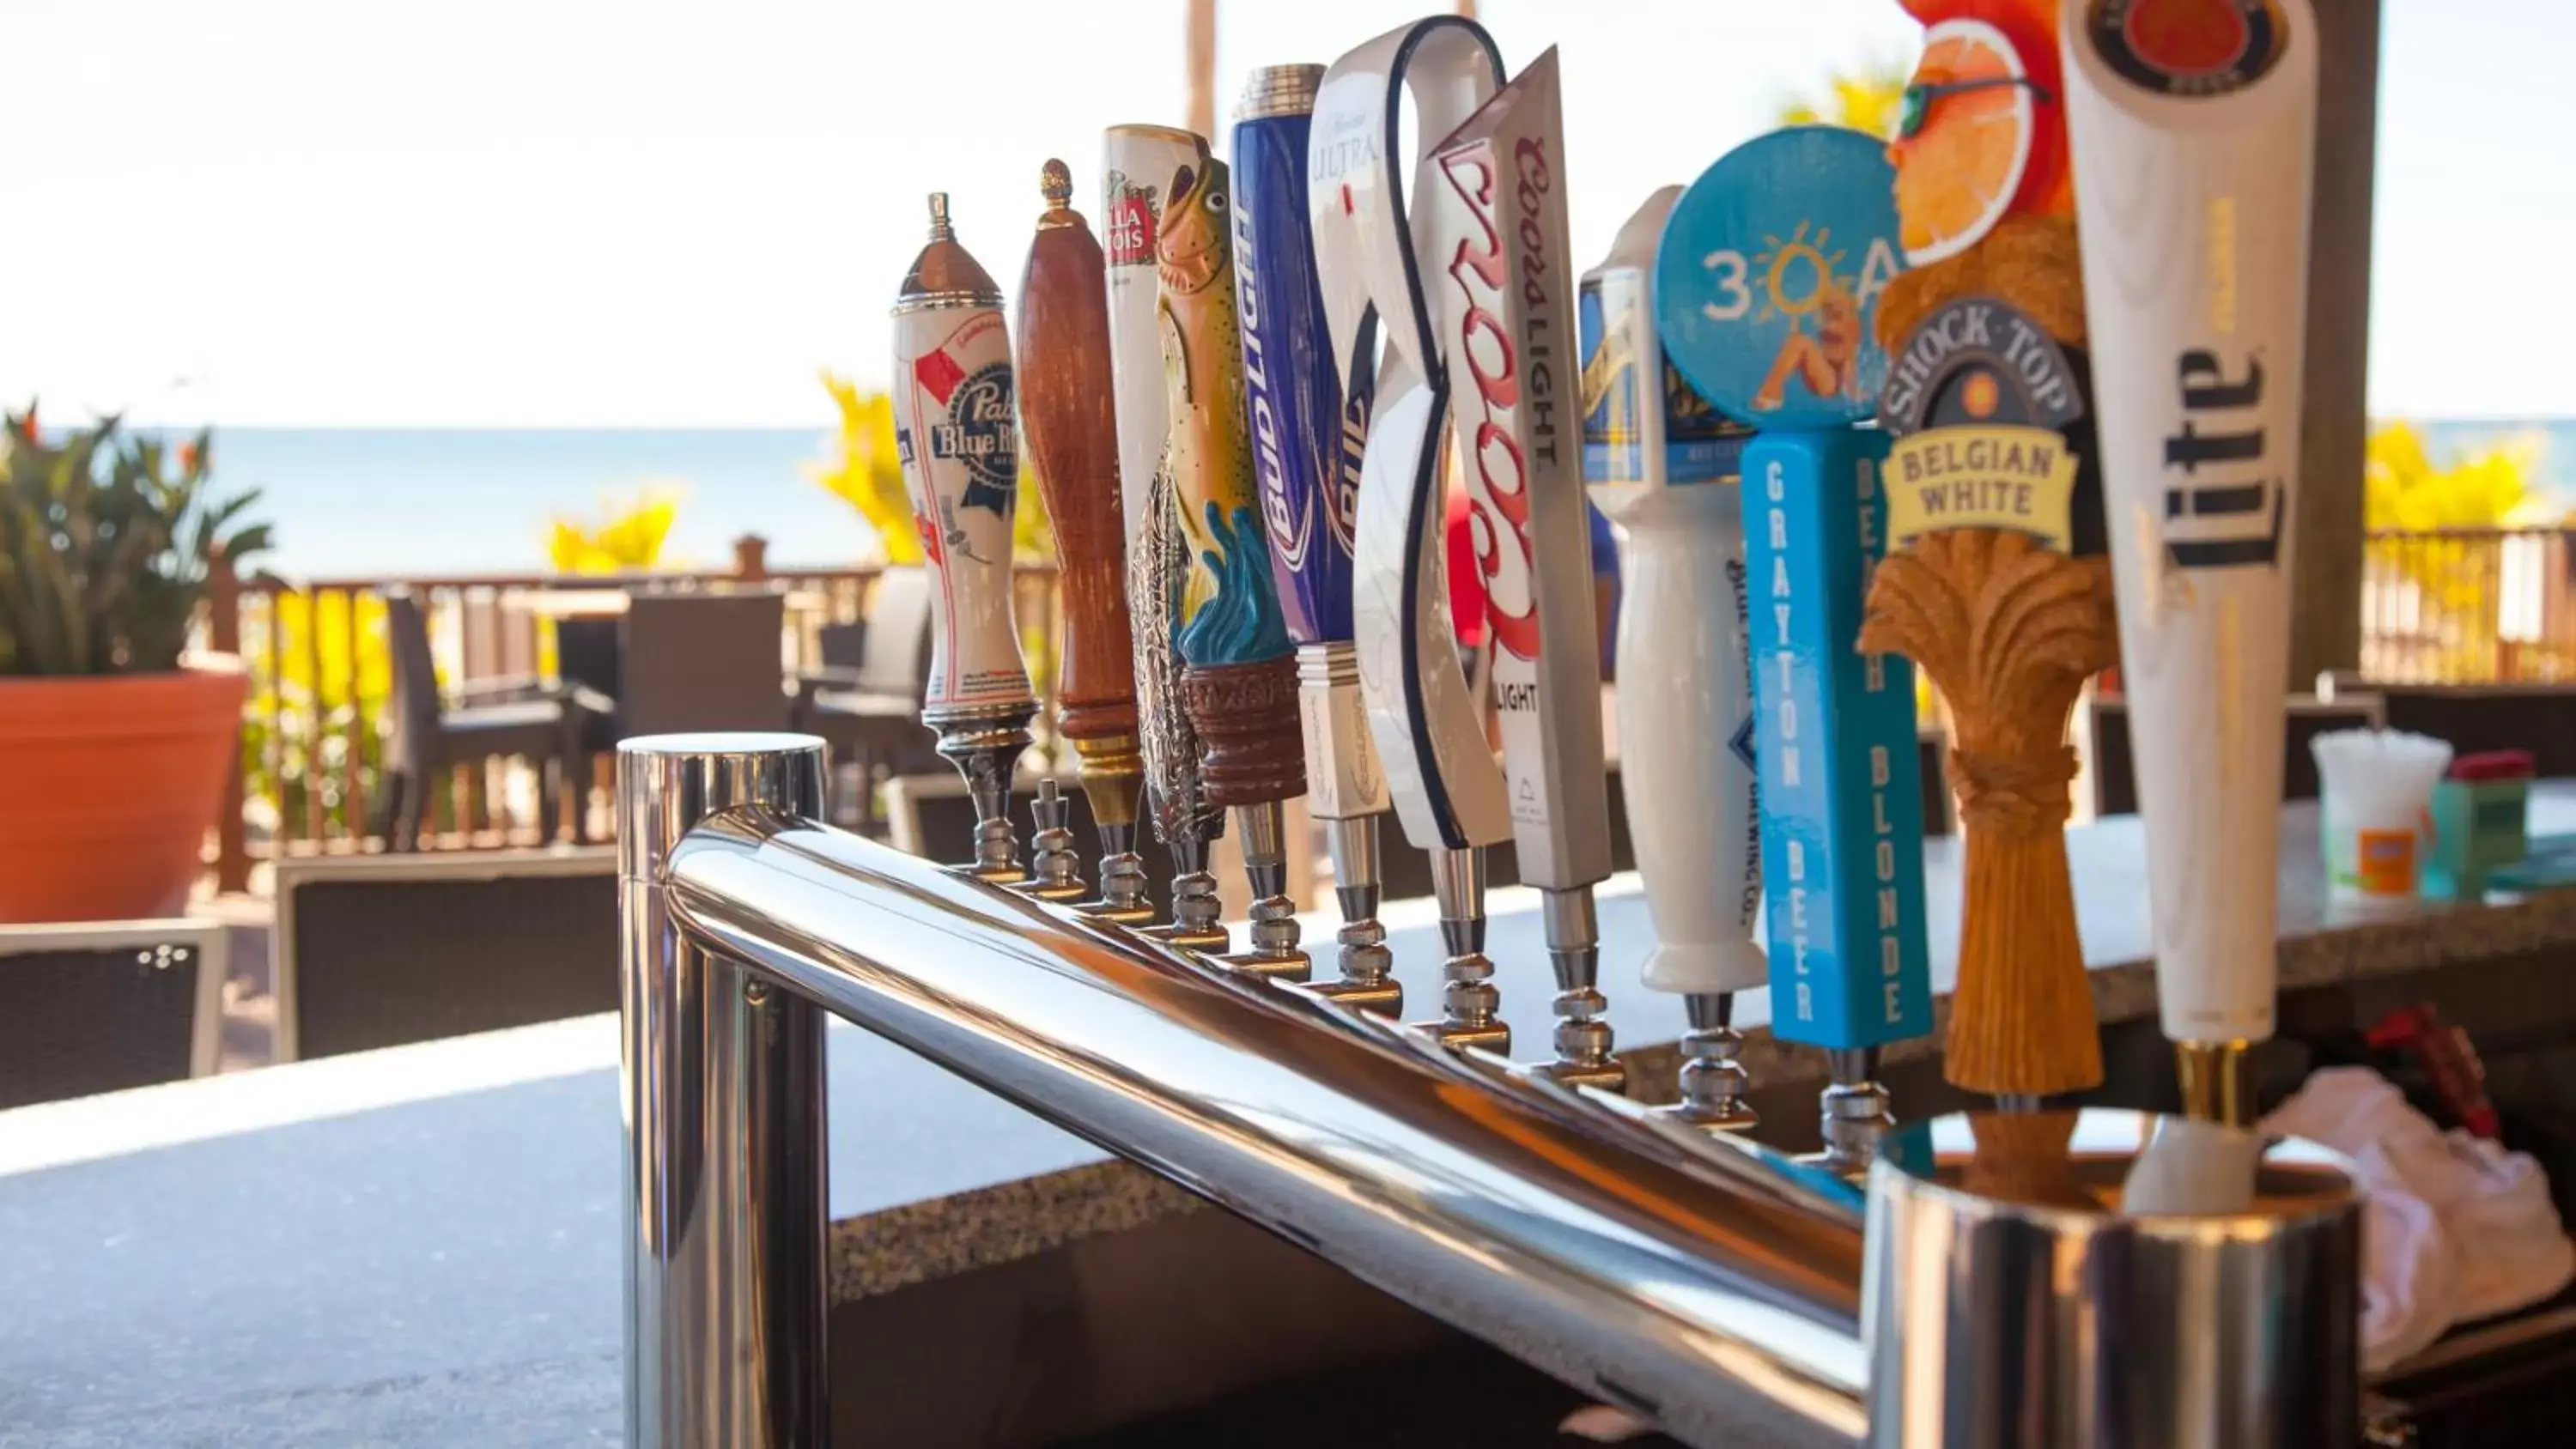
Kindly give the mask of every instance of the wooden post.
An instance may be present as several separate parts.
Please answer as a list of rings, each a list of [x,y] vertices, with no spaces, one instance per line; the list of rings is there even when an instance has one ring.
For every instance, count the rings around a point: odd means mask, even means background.
[[[1187,89],[1187,129],[1202,137],[1213,139],[1215,124],[1215,100],[1216,0],[1188,0],[1186,41]]]
[[[734,569],[737,579],[743,582],[763,582],[769,577],[766,561],[767,539],[755,534],[747,534],[734,541]]]
[[[216,886],[219,893],[241,893],[249,889],[249,866],[244,815],[246,789],[237,727],[234,746],[227,761],[223,800],[216,826]],[[214,652],[241,655],[240,615],[241,584],[233,564],[218,546],[209,564],[209,645]]]
[[[2361,647],[2367,356],[2373,197],[2382,0],[2313,0],[2321,45],[2305,354],[2306,373],[2301,425],[2288,689],[2310,691],[2320,670],[2358,667]]]

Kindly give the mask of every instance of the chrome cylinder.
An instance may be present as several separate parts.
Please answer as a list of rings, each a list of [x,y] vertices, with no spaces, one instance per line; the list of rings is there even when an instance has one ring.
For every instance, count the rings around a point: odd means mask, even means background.
[[[2343,1446],[2359,1442],[2360,1191],[2347,1166],[2325,1149],[2179,1118],[2096,1108],[2079,1112],[1956,1114],[1895,1129],[1884,1138],[1870,1177],[1865,1336],[1871,1345],[1871,1443],[1881,1449],[1979,1449],[2041,1444],[2063,1449],[2235,1449],[2255,1445]]]
[[[663,1449],[712,1449],[827,1443],[823,1333],[827,1310],[823,1011],[707,945],[676,918],[667,875],[689,830],[733,812],[761,811],[769,819],[819,818],[825,808],[823,742],[803,735],[652,736],[623,742],[618,761],[623,1103],[625,1108],[626,1443]]]

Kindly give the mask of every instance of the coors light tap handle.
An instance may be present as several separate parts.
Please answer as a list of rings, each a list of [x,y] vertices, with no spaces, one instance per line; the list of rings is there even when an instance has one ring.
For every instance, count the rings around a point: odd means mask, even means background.
[[[1103,214],[1110,342],[1127,544],[1128,588],[1140,737],[1155,835],[1164,842],[1175,868],[1169,940],[1198,949],[1222,952],[1228,943],[1213,877],[1206,870],[1206,846],[1222,829],[1223,813],[1208,806],[1201,777],[1201,744],[1181,705],[1175,617],[1181,577],[1191,564],[1159,464],[1171,430],[1160,328],[1156,247],[1171,179],[1184,167],[1196,168],[1208,157],[1207,141],[1193,133],[1160,126],[1122,125],[1109,128],[1104,137]]]
[[[990,880],[1021,879],[1008,803],[1013,769],[1028,744],[1036,704],[1016,638],[1010,553],[1017,470],[1013,368],[998,290],[985,270],[955,241],[944,192],[929,196],[930,236],[901,285],[893,311],[897,443],[916,524],[934,575],[931,671],[921,718],[939,735],[937,750],[959,768],[969,787],[978,817],[976,873]]]
[[[1305,782],[1297,712],[1295,659],[1280,611],[1247,433],[1232,257],[1231,195],[1226,164],[1211,159],[1173,174],[1157,245],[1159,313],[1172,424],[1155,503],[1173,509],[1188,562],[1177,581],[1176,626],[1183,706],[1202,743],[1202,773],[1208,802],[1234,811],[1254,891],[1251,952],[1237,964],[1302,981],[1308,970],[1285,881],[1283,802],[1303,794]]]
[[[1889,361],[1870,331],[1878,296],[1900,269],[1891,169],[1878,142],[1851,130],[1820,126],[1785,129],[1740,145],[1700,176],[1673,209],[1657,252],[1655,297],[1666,353],[1704,398],[1757,431],[1742,457],[1772,1029],[1777,1038],[1826,1048],[1832,1082],[1822,1104],[1828,1165],[1865,1171],[1888,1115],[1886,1090],[1874,1081],[1877,1052],[1887,1043],[1924,1034],[1931,1027],[1913,675],[1907,660],[1857,648],[1870,574],[1887,543],[1881,437],[1856,425],[1871,414]]]
[[[2277,822],[2283,771],[2287,625],[2301,392],[2318,44],[2307,0],[2213,0],[2196,7],[2150,7],[2131,0],[2068,0],[2060,13],[2084,280],[2122,661],[2145,824],[2162,1030],[2177,1045],[2192,1115],[2242,1120],[2246,1105],[2237,1086],[2242,1049],[2273,1034],[2276,985]]]
[[[1467,684],[1446,602],[1440,454],[1452,387],[1442,361],[1438,305],[1425,288],[1445,264],[1431,255],[1421,161],[1501,83],[1500,55],[1481,25],[1444,14],[1399,27],[1349,52],[1330,66],[1318,93],[1309,145],[1309,202],[1325,313],[1345,398],[1372,388],[1355,532],[1354,625],[1361,694],[1396,812],[1411,843],[1430,852],[1447,959],[1442,1020],[1429,1028],[1447,1043],[1509,1049],[1486,956],[1483,850],[1512,832],[1508,798],[1489,746],[1479,699]],[[1400,140],[1400,104],[1411,93],[1420,145],[1408,155]],[[1383,359],[1376,358],[1380,327],[1386,330]]]
[[[1760,1120],[1746,1100],[1740,1036],[1731,1025],[1733,994],[1763,985],[1767,969],[1759,938],[1761,889],[1740,471],[1746,429],[1719,414],[1666,363],[1657,330],[1652,291],[1655,246],[1682,188],[1670,185],[1655,192],[1619,230],[1609,256],[1580,281],[1585,473],[1593,500],[1620,529],[1625,597],[1617,623],[1618,717],[1623,790],[1655,946],[1641,973],[1646,989],[1683,995],[1690,1024],[1684,1038],[1677,1118],[1711,1130],[1750,1131]]]
[[[1495,647],[1491,665],[1521,880],[1541,890],[1543,926],[1556,982],[1554,1060],[1542,1069],[1564,1083],[1625,1091],[1627,1071],[1616,1058],[1598,983],[1598,931],[1593,888],[1611,872],[1597,617],[1580,457],[1579,359],[1567,211],[1558,52],[1551,46],[1439,145],[1426,178],[1434,254],[1443,264],[1426,282],[1438,296],[1458,456],[1468,490],[1474,546]]]
[[[1063,162],[1049,159],[1042,170],[1041,190],[1048,207],[1038,220],[1018,299],[1017,373],[1021,426],[1035,478],[1055,528],[1066,631],[1058,687],[1060,731],[1076,745],[1084,790],[1101,838],[1101,911],[1137,925],[1152,919],[1143,867],[1133,848],[1142,785],[1129,614],[1126,597],[1126,552],[1102,250],[1081,214],[1071,209],[1072,177]]]
[[[1338,979],[1313,988],[1351,1004],[1393,1015],[1401,1011],[1402,995],[1376,914],[1379,905],[1378,820],[1390,803],[1360,694],[1352,620],[1352,559],[1357,487],[1372,398],[1370,376],[1344,399],[1317,280],[1307,178],[1311,112],[1324,69],[1317,64],[1258,68],[1248,82],[1232,135],[1236,280],[1248,420],[1274,573],[1288,633],[1296,645],[1308,811],[1326,825],[1342,915]]]

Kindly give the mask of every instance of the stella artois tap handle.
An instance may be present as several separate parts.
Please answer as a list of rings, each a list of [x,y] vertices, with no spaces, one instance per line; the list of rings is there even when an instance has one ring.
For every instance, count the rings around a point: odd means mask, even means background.
[[[1655,246],[1682,187],[1660,188],[1620,229],[1608,258],[1580,281],[1585,471],[1593,501],[1620,530],[1624,600],[1617,623],[1617,714],[1624,796],[1655,945],[1641,972],[1646,989],[1682,995],[1688,1016],[1675,1117],[1710,1131],[1745,1132],[1757,1126],[1732,1015],[1734,995],[1766,981],[1759,916],[1762,882],[1757,820],[1740,469],[1747,429],[1718,413],[1665,363],[1652,301]]]
[[[1289,634],[1296,644],[1309,813],[1326,825],[1341,915],[1338,977],[1311,989],[1363,1009],[1399,1015],[1403,996],[1377,915],[1380,896],[1378,820],[1391,804],[1360,694],[1352,615],[1352,573],[1357,490],[1373,395],[1373,377],[1345,398],[1323,314],[1309,212],[1308,168],[1311,113],[1324,66],[1282,65],[1256,69],[1247,84],[1232,134],[1236,278],[1242,338],[1247,414],[1277,587]]]
[[[1701,397],[1757,431],[1742,453],[1742,507],[1746,544],[1772,1029],[1776,1038],[1824,1048],[1831,1081],[1821,1107],[1826,1166],[1843,1173],[1865,1172],[1891,1111],[1875,1070],[1881,1048],[1931,1029],[1914,691],[1907,660],[1857,648],[1869,579],[1886,544],[1885,439],[1857,425],[1872,413],[1888,360],[1868,329],[1881,295],[1900,268],[1891,169],[1878,143],[1854,131],[1813,125],[1754,138],[1719,160],[1675,204],[1657,251],[1654,300],[1666,353]]]
[[[1456,649],[1445,584],[1441,447],[1452,391],[1442,354],[1438,305],[1424,288],[1443,268],[1430,252],[1421,160],[1488,98],[1503,79],[1499,53],[1482,27],[1459,16],[1432,16],[1389,32],[1345,55],[1329,68],[1318,93],[1310,142],[1310,209],[1326,318],[1345,398],[1373,380],[1374,402],[1362,467],[1356,534],[1354,625],[1361,694],[1398,818],[1413,845],[1430,852],[1448,959],[1441,1021],[1426,1026],[1448,1043],[1507,1051],[1510,1043],[1484,946],[1484,849],[1512,833],[1508,798],[1488,743],[1480,699],[1468,686]],[[1406,156],[1399,133],[1399,103],[1409,91],[1415,103],[1418,149]],[[1370,375],[1379,327],[1387,329],[1384,356]]]
[[[2130,6],[2069,0],[2060,13],[2082,267],[2120,645],[2145,827],[2161,1025],[2176,1047],[2187,1109],[2196,1117],[2242,1122],[2251,1114],[2240,1076],[2245,1048],[2272,1035],[2277,987],[2277,856],[2319,42],[2309,0],[2215,0],[2154,26],[2124,24]]]
[[[1876,329],[1892,360],[1879,420],[1893,441],[1887,472],[1892,552],[1873,577],[1862,645],[1915,659],[1948,703],[1955,733],[1949,758],[1967,852],[1958,966],[1942,1069],[1949,1083],[2021,1109],[2101,1083],[2099,1035],[2076,921],[2063,832],[2076,765],[2067,723],[2085,682],[2115,662],[2112,609],[2083,348],[2082,286],[2070,198],[2053,0],[1905,0],[1928,27],[1916,92],[1937,97],[1912,111],[1889,149],[1902,234],[1912,266],[1882,296]],[[1985,140],[2005,132],[2025,154],[2017,187],[1979,220],[1961,224],[1957,197],[1983,193]],[[2005,83],[1945,93],[1973,79]]]
[[[1181,169],[1198,167],[1208,156],[1208,142],[1194,133],[1161,126],[1125,125],[1110,127],[1104,138],[1103,209],[1110,341],[1127,549],[1128,586],[1140,744],[1148,788],[1150,820],[1174,863],[1172,922],[1154,934],[1192,949],[1222,952],[1229,946],[1214,878],[1205,868],[1208,845],[1222,830],[1223,814],[1205,799],[1199,738],[1182,705],[1176,630],[1180,589],[1191,562],[1159,463],[1170,440],[1169,388],[1164,370],[1156,250],[1170,182]]]
[[[1057,538],[1065,633],[1058,685],[1059,728],[1080,757],[1082,782],[1102,846],[1100,913],[1137,925],[1152,920],[1143,866],[1133,847],[1143,781],[1138,744],[1132,637],[1126,595],[1126,548],[1112,385],[1104,256],[1082,215],[1069,208],[1073,182],[1064,162],[1049,159],[1042,170],[1041,190],[1048,207],[1038,221],[1018,298],[1017,374],[1022,435]]]
[[[1564,1083],[1624,1092],[1627,1072],[1616,1056],[1598,981],[1598,929],[1593,890],[1611,872],[1598,625],[1576,419],[1580,377],[1557,52],[1551,46],[1439,145],[1425,178],[1433,246],[1447,264],[1426,282],[1437,293],[1456,433],[1495,648],[1491,666],[1521,879],[1541,890],[1543,928],[1556,981],[1554,1059],[1538,1069]]]
[[[1208,802],[1233,810],[1254,891],[1251,952],[1231,960],[1264,974],[1302,981],[1311,968],[1298,943],[1294,902],[1286,895],[1283,803],[1304,793],[1303,755],[1297,713],[1295,658],[1280,611],[1247,431],[1232,249],[1233,217],[1227,166],[1213,160],[1177,170],[1170,179],[1157,249],[1159,308],[1171,423],[1153,503],[1171,509],[1188,562],[1177,576],[1174,613],[1183,707],[1202,744],[1202,773]]]
[[[938,734],[937,750],[961,770],[978,816],[976,874],[999,882],[1022,879],[1008,804],[1013,770],[1028,745],[1036,703],[1019,649],[1014,619],[1011,547],[1017,471],[1013,370],[998,288],[954,237],[944,192],[931,194],[929,239],[901,285],[894,309],[897,442],[914,516],[932,571],[932,662],[921,718]]]

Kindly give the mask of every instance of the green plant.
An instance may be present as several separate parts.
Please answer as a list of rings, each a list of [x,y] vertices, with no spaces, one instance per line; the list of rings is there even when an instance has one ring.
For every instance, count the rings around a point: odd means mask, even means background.
[[[48,442],[32,407],[7,417],[0,438],[0,675],[82,676],[166,672],[177,667],[219,553],[235,566],[271,546],[269,526],[239,521],[258,496],[254,490],[220,498],[210,490],[211,440],[207,431],[170,449],[154,438],[122,433],[114,416]]]

